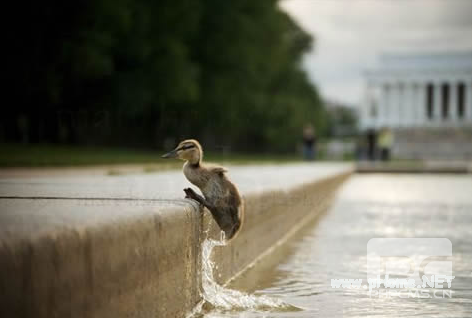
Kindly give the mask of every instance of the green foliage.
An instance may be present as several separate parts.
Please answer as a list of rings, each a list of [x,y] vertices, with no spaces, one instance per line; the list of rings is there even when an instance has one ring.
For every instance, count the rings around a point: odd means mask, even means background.
[[[209,147],[230,146],[235,149],[254,151],[292,151],[300,138],[302,126],[309,122],[315,125],[319,134],[325,132],[326,115],[316,89],[309,81],[300,64],[303,55],[311,48],[312,40],[287,14],[280,10],[276,0],[197,0],[93,0],[74,2],[47,0],[31,4],[17,33],[13,48],[17,53],[12,62],[11,77],[14,88],[13,93],[19,107],[12,107],[0,123],[5,141],[45,142],[160,147],[166,142],[187,137],[199,138]]]
[[[177,160],[165,160],[160,158],[163,152],[159,151],[144,149],[124,148],[96,146],[87,146],[47,144],[35,144],[31,145],[15,144],[0,144],[0,167],[48,167],[93,166],[102,165],[106,167],[109,165],[125,165],[129,164],[144,165],[144,172],[151,172],[169,168],[182,169],[182,162]],[[226,154],[221,152],[204,152],[205,161],[226,165],[255,164],[278,164],[289,163],[301,160],[300,156],[293,154],[276,154],[230,153]],[[110,170],[109,174],[117,174],[114,170]]]

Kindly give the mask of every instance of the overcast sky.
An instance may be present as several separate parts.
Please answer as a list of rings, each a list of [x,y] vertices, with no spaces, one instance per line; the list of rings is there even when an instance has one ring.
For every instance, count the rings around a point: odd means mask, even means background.
[[[432,52],[472,50],[472,0],[283,0],[280,5],[308,32],[314,36],[315,40],[314,50],[306,55],[304,63],[305,67],[325,98],[356,105],[361,99],[363,82],[362,75],[363,70],[376,65],[378,55],[382,52],[404,52],[425,51]]]

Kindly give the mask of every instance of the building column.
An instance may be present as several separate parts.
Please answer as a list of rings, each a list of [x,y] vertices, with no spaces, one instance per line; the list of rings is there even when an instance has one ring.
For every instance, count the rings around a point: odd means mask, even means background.
[[[420,117],[421,113],[420,112],[421,108],[420,99],[420,86],[416,83],[412,83],[412,99],[411,104],[413,116],[413,120],[411,126],[414,127],[419,126]]]
[[[389,101],[388,103],[389,111],[388,122],[388,126],[395,128],[397,127],[398,110],[398,102],[399,98],[398,89],[398,83],[393,81],[390,85]]]
[[[433,125],[437,125],[441,123],[442,122],[441,109],[441,82],[434,82],[433,85],[433,106],[432,119],[432,123]]]
[[[412,127],[415,127],[419,125],[420,117],[421,113],[420,96],[420,87],[417,82],[413,82],[412,85],[412,111],[414,115],[413,118]]]
[[[416,105],[417,118],[416,125],[418,126],[422,126],[426,125],[427,121],[426,97],[427,89],[427,84],[424,82],[419,82],[417,85],[417,98],[415,103]]]
[[[397,90],[398,94],[397,107],[397,127],[404,127],[407,120],[408,112],[406,108],[405,84],[404,82],[403,82],[399,82]]]
[[[410,81],[409,85],[410,99],[409,105],[410,111],[411,116],[409,126],[410,127],[412,128],[416,126],[417,118],[417,112],[416,110],[417,106],[416,101],[417,103],[417,88],[415,83]]]
[[[411,82],[407,82],[404,84],[403,99],[404,103],[403,108],[405,115],[404,126],[409,128],[413,126],[415,121],[415,117],[414,96],[414,90],[413,83]]]
[[[390,108],[391,83],[387,82],[382,82],[381,89],[381,100],[379,104],[379,109],[381,109],[381,114],[379,122],[379,127],[381,127],[389,124]]]
[[[472,82],[466,82],[465,85],[465,99],[464,103],[465,109],[464,119],[468,121],[470,123],[472,123]]]
[[[458,100],[457,96],[458,84],[453,81],[452,80],[449,84],[449,102],[448,100],[449,106],[449,121],[453,124],[455,124],[458,120]]]
[[[398,96],[396,105],[397,109],[397,118],[396,116],[397,127],[404,127],[407,119],[407,113],[405,101],[405,86],[403,82],[401,82],[397,84],[397,94]]]

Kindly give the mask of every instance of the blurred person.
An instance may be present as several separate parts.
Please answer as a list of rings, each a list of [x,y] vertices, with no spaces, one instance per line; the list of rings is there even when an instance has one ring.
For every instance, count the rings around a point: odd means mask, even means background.
[[[369,129],[366,134],[367,142],[367,159],[372,161],[376,159],[377,141],[377,132],[373,129]]]
[[[378,140],[380,151],[380,157],[382,161],[389,161],[391,156],[391,149],[393,145],[393,135],[390,129],[385,127],[381,131],[379,137],[379,142]]]
[[[304,159],[310,161],[315,159],[316,153],[316,145],[317,139],[314,127],[310,124],[306,124],[303,130],[303,151]]]
[[[366,160],[367,158],[367,141],[365,137],[361,134],[356,137],[355,149],[356,159],[359,160]]]

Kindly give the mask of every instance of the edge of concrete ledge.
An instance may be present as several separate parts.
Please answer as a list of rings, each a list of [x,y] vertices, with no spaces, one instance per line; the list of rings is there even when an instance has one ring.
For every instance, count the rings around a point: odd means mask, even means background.
[[[439,174],[465,174],[472,173],[472,161],[422,161],[414,162],[410,164],[406,163],[394,162],[372,161],[360,161],[356,163],[356,173],[403,173],[426,174],[430,173]]]

